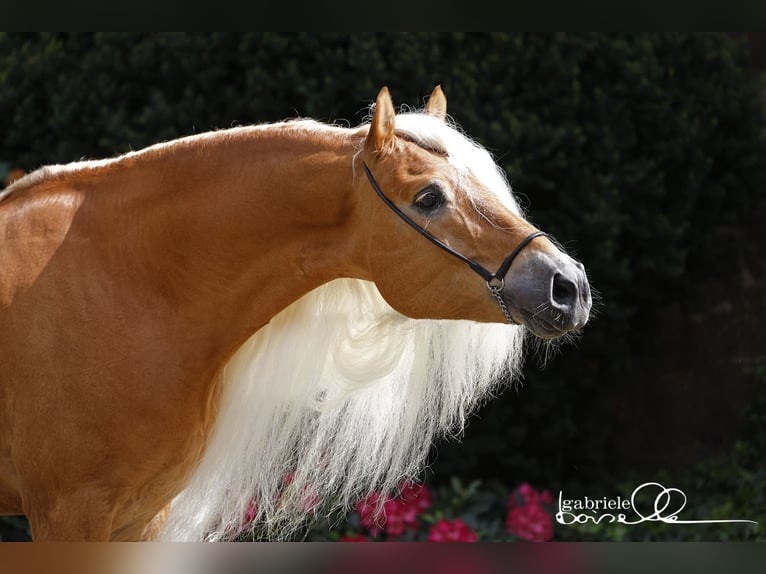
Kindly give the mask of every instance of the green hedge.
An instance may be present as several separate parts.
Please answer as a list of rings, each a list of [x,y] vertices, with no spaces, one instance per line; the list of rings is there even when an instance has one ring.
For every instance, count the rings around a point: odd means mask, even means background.
[[[648,365],[656,361],[647,344],[659,327],[654,311],[666,302],[680,299],[712,275],[730,273],[744,242],[741,232],[764,205],[764,126],[756,76],[746,68],[747,48],[725,34],[571,35],[430,33],[396,34],[292,34],[286,33],[208,34],[5,34],[0,35],[0,163],[31,169],[42,164],[108,156],[178,136],[234,125],[278,120],[299,115],[334,122],[359,123],[380,87],[388,84],[396,103],[420,106],[435,84],[442,84],[449,100],[449,111],[465,130],[495,153],[536,224],[556,235],[586,266],[604,304],[577,346],[567,346],[542,369],[531,362],[523,391],[511,391],[481,411],[481,420],[473,422],[463,446],[441,445],[434,457],[437,473],[539,482],[604,479],[612,470],[609,454],[619,447],[617,416],[599,399],[605,389],[638,384]]]

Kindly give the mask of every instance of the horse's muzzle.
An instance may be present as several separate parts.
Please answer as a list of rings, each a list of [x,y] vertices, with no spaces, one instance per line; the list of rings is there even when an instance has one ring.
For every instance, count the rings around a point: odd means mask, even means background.
[[[527,251],[518,258],[505,277],[505,285],[502,293],[511,314],[517,322],[523,324],[540,338],[551,339],[561,336],[568,332],[582,328],[588,320],[592,304],[591,290],[583,265],[562,252],[544,251]]]

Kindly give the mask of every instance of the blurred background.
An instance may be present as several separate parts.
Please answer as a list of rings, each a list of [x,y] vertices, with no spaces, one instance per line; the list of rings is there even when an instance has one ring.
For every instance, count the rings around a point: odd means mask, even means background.
[[[381,86],[388,85],[395,103],[420,108],[436,84],[442,84],[453,120],[496,156],[533,223],[557,237],[585,266],[602,299],[601,310],[576,343],[562,346],[547,360],[530,352],[523,381],[477,411],[460,443],[436,444],[424,479],[435,494],[464,505],[445,504],[442,515],[459,514],[488,540],[503,528],[485,516],[502,507],[507,492],[522,483],[573,497],[627,496],[636,485],[652,480],[683,489],[689,499],[685,518],[748,518],[762,522],[759,527],[645,525],[639,528],[555,525],[555,540],[765,539],[766,517],[766,306],[766,122],[766,34],[658,34],[640,35],[481,33],[121,33],[13,34],[0,34],[0,182],[45,164],[108,157],[160,141],[213,129],[302,117],[354,126],[361,122]],[[24,519],[0,517],[0,540],[28,538]],[[472,508],[470,497],[483,493],[483,503]]]

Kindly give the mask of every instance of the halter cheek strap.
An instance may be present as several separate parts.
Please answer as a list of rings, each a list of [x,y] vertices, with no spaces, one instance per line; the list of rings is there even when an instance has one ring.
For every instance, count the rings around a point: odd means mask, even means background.
[[[431,234],[402,211],[387,197],[382,192],[366,163],[363,161],[363,168],[371,185],[381,199],[391,209],[404,221],[423,236],[438,247],[467,264],[473,270],[484,279],[490,292],[497,302],[507,320],[511,323],[516,323],[511,316],[501,292],[504,286],[504,278],[516,257],[536,237],[544,236],[553,239],[550,235],[540,230],[532,233],[522,240],[506,259],[501,264],[497,270],[493,273],[477,262],[451,248]]]

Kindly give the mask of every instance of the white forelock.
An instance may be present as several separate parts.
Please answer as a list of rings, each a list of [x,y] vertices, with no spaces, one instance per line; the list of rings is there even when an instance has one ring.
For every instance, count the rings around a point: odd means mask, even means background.
[[[395,118],[395,130],[426,148],[434,149],[447,154],[450,162],[461,170],[470,172],[481,184],[499,198],[503,205],[517,215],[520,214],[520,209],[512,194],[511,188],[503,170],[499,167],[487,150],[464,134],[456,125],[452,125],[422,112],[398,114]],[[469,193],[469,197],[479,209],[481,207],[481,198]]]

